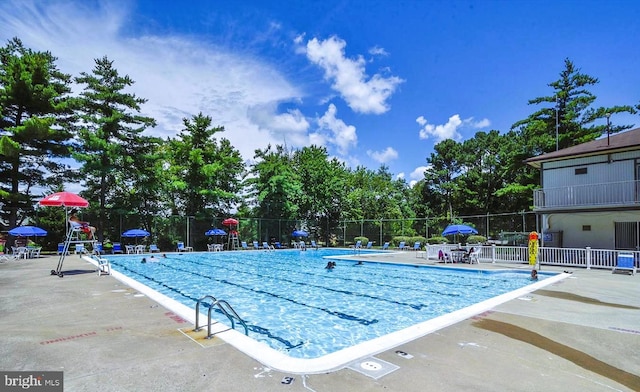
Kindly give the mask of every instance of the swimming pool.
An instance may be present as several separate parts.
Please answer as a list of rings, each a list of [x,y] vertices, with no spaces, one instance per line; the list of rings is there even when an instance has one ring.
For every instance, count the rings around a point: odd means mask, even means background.
[[[152,262],[149,255],[130,255],[109,257],[114,269],[188,308],[193,314],[196,301],[208,294],[228,301],[247,323],[251,338],[290,358],[306,360],[326,358],[393,334],[403,335],[399,339],[412,336],[407,330],[430,320],[448,315],[532,284],[526,271],[489,271],[380,263],[367,261],[360,265],[340,257],[354,255],[352,250],[322,249],[318,251],[283,250],[275,252],[254,251],[168,254],[166,259],[156,254]],[[336,269],[331,270],[324,269],[328,256],[338,257]],[[225,316],[215,312],[212,317],[223,323],[229,323]],[[541,281],[552,275],[540,274]],[[148,263],[140,262],[144,256]],[[424,336],[425,328],[419,328]]]

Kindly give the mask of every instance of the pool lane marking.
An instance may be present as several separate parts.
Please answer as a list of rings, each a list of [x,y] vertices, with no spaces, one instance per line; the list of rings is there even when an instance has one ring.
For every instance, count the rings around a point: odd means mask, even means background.
[[[415,310],[421,310],[430,306],[430,304],[414,304],[395,300],[363,293],[342,290],[320,285],[313,285],[306,282],[296,281],[284,278],[280,275],[268,275],[253,271],[250,272],[225,266],[226,270],[246,275],[263,277],[264,278],[274,279],[302,286],[310,286],[328,291],[364,297],[397,305],[409,307]],[[404,290],[416,290],[416,286],[421,292],[453,297],[461,296],[456,293],[451,293],[421,288],[426,286],[424,280],[419,280],[420,285],[394,286],[396,285],[380,284],[379,282],[367,281],[360,279],[354,279],[336,276],[334,279],[356,282],[365,285],[370,289],[372,284],[389,288]],[[199,265],[207,267],[211,267],[211,265],[193,260],[181,260],[181,262]],[[203,277],[211,278],[193,271],[181,270],[188,273],[196,274]],[[312,274],[314,275],[326,278],[323,274]],[[291,274],[290,270],[282,271]],[[279,298],[284,298],[274,294],[271,294]],[[162,265],[169,266],[169,265],[161,263]],[[398,276],[396,279],[400,279]]]
[[[299,342],[296,344],[291,343],[290,341],[282,337],[275,335],[267,329],[253,324],[247,324],[248,329],[256,333],[267,336],[269,338],[280,342],[289,350],[301,346],[304,342]],[[182,296],[196,302],[199,300],[185,293],[178,289],[169,286],[153,278],[139,272],[133,270],[123,265],[118,266],[136,275],[140,276]],[[224,314],[218,309],[213,310],[220,315]],[[209,304],[203,304],[206,308]]]
[[[226,269],[237,273],[254,276],[258,276],[264,278],[275,279],[301,286],[308,286],[317,288],[332,292],[359,296],[386,302],[388,302],[394,305],[398,305],[410,307],[416,310],[420,310],[425,307],[430,306],[422,304],[418,305],[409,303],[401,302],[385,298],[357,292],[342,290],[320,285],[316,285],[305,282],[296,281],[273,275],[267,275],[256,272],[251,272],[253,273],[243,271],[233,268],[226,268]],[[354,279],[342,279],[345,280],[350,280],[369,285],[369,289],[371,284],[372,283]],[[210,266],[211,265],[195,261],[186,261],[190,263],[206,266]],[[279,296],[276,294],[270,294],[278,298],[284,298]],[[395,288],[406,290],[408,288],[394,287]],[[209,278],[207,276],[196,273],[200,276]],[[426,290],[430,292],[435,292],[432,290]],[[452,294],[444,294],[448,296]]]

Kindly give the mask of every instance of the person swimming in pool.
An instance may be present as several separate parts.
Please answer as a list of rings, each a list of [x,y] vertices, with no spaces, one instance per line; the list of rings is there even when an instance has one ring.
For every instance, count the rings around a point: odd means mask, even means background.
[[[336,265],[336,263],[331,261],[329,261],[326,266],[325,269],[334,269]]]
[[[534,280],[538,280],[538,275],[536,270],[534,269],[532,269],[531,274],[531,278],[529,279]]]

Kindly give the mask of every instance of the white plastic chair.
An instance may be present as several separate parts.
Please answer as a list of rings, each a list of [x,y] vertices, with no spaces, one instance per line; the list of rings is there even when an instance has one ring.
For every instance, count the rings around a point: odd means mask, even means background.
[[[26,247],[21,246],[19,247],[12,247],[14,257],[18,259],[23,259],[21,258],[27,259],[29,256],[29,249]]]
[[[98,268],[97,273],[98,271],[98,276],[101,276],[102,274],[109,275],[111,274],[111,270],[110,261],[107,259],[103,258],[98,255],[97,254],[94,258],[94,259],[97,263]]]
[[[469,263],[472,264],[475,260],[476,264],[479,264],[479,258],[481,254],[482,250],[479,246],[478,248],[474,249],[474,251],[470,253],[469,258]]]
[[[34,248],[30,249],[30,253],[29,257],[32,258],[39,258],[40,256],[41,251],[42,247],[36,247],[38,248]]]

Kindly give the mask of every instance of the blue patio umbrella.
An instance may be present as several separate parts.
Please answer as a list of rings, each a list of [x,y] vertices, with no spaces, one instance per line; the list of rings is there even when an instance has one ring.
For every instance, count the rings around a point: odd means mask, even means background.
[[[443,236],[452,235],[457,235],[461,234],[465,235],[472,234],[478,234],[478,231],[472,227],[465,225],[450,225],[446,227],[442,234]]]
[[[150,235],[150,233],[145,230],[141,229],[132,229],[125,231],[122,235],[122,237],[135,238],[136,238],[136,243],[137,245],[138,238],[141,237],[146,237]]]
[[[129,237],[133,238],[142,237],[146,237],[150,235],[150,233],[145,230],[141,229],[132,229],[125,231],[122,235],[122,237]]]
[[[22,236],[26,237],[33,236],[45,236],[49,233],[43,229],[35,226],[20,226],[13,229],[8,232],[10,235],[17,236]]]
[[[293,238],[294,237],[307,237],[308,235],[308,233],[306,231],[302,230],[297,230],[292,233]]]
[[[206,236],[222,236],[228,234],[223,230],[218,228],[214,228],[212,229],[211,229],[206,232],[205,233]]]

